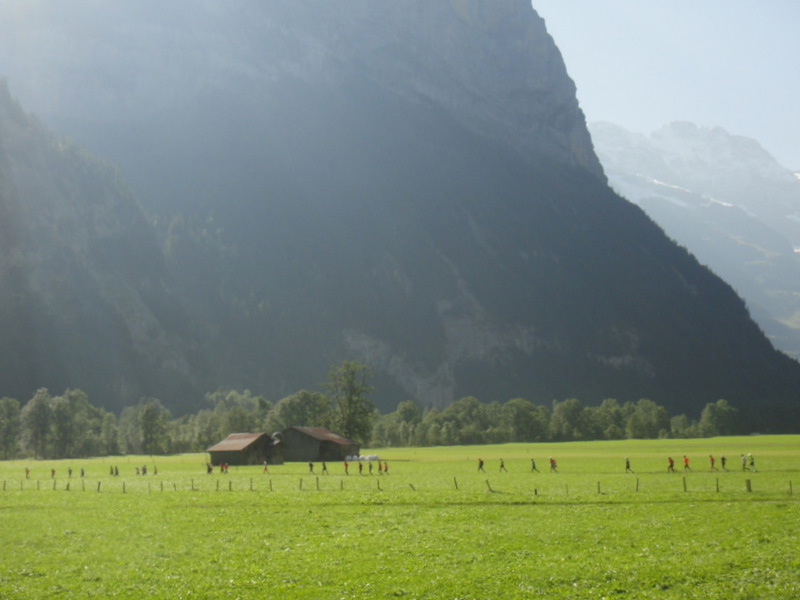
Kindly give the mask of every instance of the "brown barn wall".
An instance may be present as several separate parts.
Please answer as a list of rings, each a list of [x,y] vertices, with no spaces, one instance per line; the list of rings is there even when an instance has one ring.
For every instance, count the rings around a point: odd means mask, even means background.
[[[226,463],[232,465],[236,465],[243,464],[239,461],[241,460],[240,452],[228,451],[210,451],[211,464],[217,466],[223,463]]]
[[[288,429],[283,432],[284,446],[285,444],[284,457],[287,462],[301,462],[316,461],[320,460],[320,441],[299,431],[291,429]]]

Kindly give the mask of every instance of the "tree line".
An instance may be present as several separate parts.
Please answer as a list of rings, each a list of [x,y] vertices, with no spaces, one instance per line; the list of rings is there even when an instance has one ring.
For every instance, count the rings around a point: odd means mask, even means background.
[[[23,406],[17,399],[0,397],[0,458],[32,457],[38,459],[51,459],[134,454],[153,455],[204,451],[231,433],[244,432],[277,432],[293,425],[304,425],[326,427],[364,443],[369,442],[375,411],[368,395],[372,392],[369,369],[356,361],[344,361],[330,369],[322,392],[302,390],[273,403],[248,391],[218,391],[206,394],[199,412],[175,418],[157,398],[141,398],[136,405],[125,407],[118,416],[92,404],[84,391],[67,389],[62,395],[53,396],[46,388],[39,389]]]
[[[598,406],[585,406],[576,398],[553,402],[551,407],[535,404],[519,397],[503,403],[482,403],[474,397],[465,397],[440,410],[435,408],[422,411],[412,402],[402,402],[394,413],[376,416],[372,429],[371,445],[377,447],[486,444],[493,443],[521,442],[708,437],[741,433],[738,410],[723,399],[705,405],[699,420],[692,420],[684,415],[670,416],[665,408],[648,399],[622,403],[614,399],[606,399]]]
[[[393,413],[379,414],[368,397],[372,391],[369,368],[354,361],[345,361],[331,369],[321,391],[301,390],[273,403],[248,391],[218,391],[204,395],[203,407],[193,414],[176,417],[156,398],[142,398],[136,405],[127,407],[118,416],[93,405],[82,390],[68,390],[56,397],[41,388],[23,405],[13,398],[0,398],[0,452],[4,459],[24,457],[57,459],[127,454],[162,454],[203,451],[232,433],[265,431],[271,433],[296,425],[326,427],[371,447],[422,446],[672,437],[681,438],[739,434],[742,430],[738,410],[723,399],[706,405],[697,421],[682,415],[670,416],[665,408],[648,399],[623,403],[607,398],[598,406],[585,406],[576,398],[553,402],[551,406],[537,405],[520,397],[502,402],[483,403],[473,397],[463,398],[442,409],[420,407],[412,401],[401,402]]]

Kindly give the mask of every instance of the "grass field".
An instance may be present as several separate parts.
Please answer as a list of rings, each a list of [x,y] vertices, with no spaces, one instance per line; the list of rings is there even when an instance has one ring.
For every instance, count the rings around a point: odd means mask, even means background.
[[[389,475],[362,474],[352,464],[347,477],[341,464],[328,464],[330,475],[310,474],[306,464],[274,465],[266,475],[261,467],[232,467],[227,475],[204,473],[205,455],[0,463],[0,538],[4,542],[0,564],[0,598],[387,598],[647,598],[794,599],[800,597],[800,557],[796,536],[800,528],[800,507],[791,485],[800,485],[800,436],[764,436],[740,438],[542,444],[377,450],[389,466]],[[728,472],[709,471],[708,453],[728,456]],[[741,471],[739,455],[753,452],[757,472]],[[159,475],[136,476],[134,467],[146,464]],[[547,457],[558,460],[558,473],[548,473]],[[681,458],[686,453],[693,470],[684,475]],[[675,459],[677,474],[666,473],[669,455]],[[635,474],[624,473],[624,458],[629,457]],[[120,477],[108,476],[111,465],[119,466]],[[485,461],[485,473],[476,472],[478,457]],[[542,473],[529,470],[532,457]],[[498,470],[501,457],[509,472]]]

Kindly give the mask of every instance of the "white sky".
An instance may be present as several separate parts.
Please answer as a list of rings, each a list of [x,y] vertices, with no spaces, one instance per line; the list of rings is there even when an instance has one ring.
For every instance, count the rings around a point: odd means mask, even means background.
[[[562,52],[569,74],[576,83],[579,101],[588,121],[610,121],[636,132],[649,133],[668,122],[682,119],[703,126],[721,126],[730,133],[754,138],[785,167],[800,172],[800,0],[532,0],[533,7],[545,20],[548,29]]]

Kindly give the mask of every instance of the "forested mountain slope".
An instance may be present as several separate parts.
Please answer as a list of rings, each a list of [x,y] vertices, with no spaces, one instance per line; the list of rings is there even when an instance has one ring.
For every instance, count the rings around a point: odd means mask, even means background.
[[[0,384],[3,394],[25,398],[39,387],[90,389],[96,402],[119,409],[124,401],[158,390],[165,395],[182,395],[193,389],[194,376],[186,358],[193,352],[188,325],[164,285],[167,273],[157,238],[116,168],[68,141],[53,136],[13,101],[4,82],[0,82],[0,332]]]

